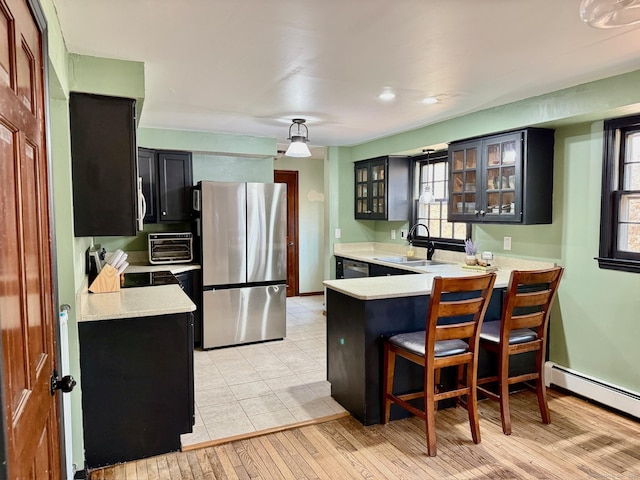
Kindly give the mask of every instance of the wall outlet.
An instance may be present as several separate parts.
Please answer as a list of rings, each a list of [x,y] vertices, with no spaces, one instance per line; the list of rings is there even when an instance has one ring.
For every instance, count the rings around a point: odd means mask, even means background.
[[[408,234],[408,230],[404,229],[401,229],[401,237],[402,239],[406,239]]]
[[[509,236],[505,236],[503,239],[503,248],[505,251],[509,251],[511,250],[512,242],[512,238]]]
[[[339,228],[335,229],[335,237],[336,239],[340,239],[341,237],[341,230],[342,229]]]
[[[391,239],[395,240],[396,238],[396,230],[391,230]]]

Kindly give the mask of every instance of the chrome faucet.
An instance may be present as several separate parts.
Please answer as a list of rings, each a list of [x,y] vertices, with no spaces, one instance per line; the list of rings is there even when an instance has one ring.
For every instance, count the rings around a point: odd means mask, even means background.
[[[434,254],[435,250],[435,246],[433,242],[430,238],[430,232],[429,227],[422,223],[415,223],[410,229],[407,236],[407,240],[410,245],[413,245],[414,235],[415,230],[420,226],[424,227],[427,232],[427,260],[431,260]]]

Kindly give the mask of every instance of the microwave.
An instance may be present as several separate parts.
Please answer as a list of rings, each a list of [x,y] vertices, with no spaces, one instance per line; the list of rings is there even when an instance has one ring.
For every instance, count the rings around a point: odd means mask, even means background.
[[[193,261],[193,235],[189,232],[183,233],[148,233],[148,248],[149,262],[152,264],[165,264],[188,263]]]

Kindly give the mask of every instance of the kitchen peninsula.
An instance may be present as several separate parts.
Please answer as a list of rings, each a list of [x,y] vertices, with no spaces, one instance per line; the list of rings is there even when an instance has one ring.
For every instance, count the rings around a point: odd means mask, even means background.
[[[448,263],[415,267],[403,266],[407,271],[407,275],[344,279],[325,281],[326,293],[327,335],[327,377],[331,385],[331,396],[364,425],[380,423],[382,416],[382,378],[383,344],[384,338],[400,333],[424,330],[425,321],[433,278],[438,275],[443,277],[476,275],[481,273],[462,269],[456,259],[462,260],[462,254],[451,252],[436,252],[436,259]],[[504,290],[508,283],[511,270],[515,268],[525,269],[546,268],[551,264],[513,259],[505,259],[498,271],[494,291],[484,321],[497,321],[500,317]],[[378,260],[386,256],[403,254],[402,246],[380,244],[348,244],[344,246],[336,245],[335,255],[365,262],[385,263]],[[398,391],[410,391],[422,388],[422,368],[398,358],[395,381]],[[390,419],[401,418],[409,414],[393,405]],[[481,359],[480,370],[494,368],[488,358]]]
[[[180,450],[180,435],[191,431],[194,419],[193,351],[194,341],[193,311],[196,307],[179,285],[175,284],[128,288],[124,288],[117,292],[91,294],[85,287],[78,295],[80,310],[78,322],[85,457],[87,467],[93,468]],[[159,270],[167,270],[167,266],[157,267],[128,267],[125,273]]]

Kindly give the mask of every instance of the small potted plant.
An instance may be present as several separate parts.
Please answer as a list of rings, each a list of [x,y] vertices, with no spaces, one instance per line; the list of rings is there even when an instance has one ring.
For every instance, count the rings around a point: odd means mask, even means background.
[[[479,242],[472,242],[470,238],[465,241],[465,251],[466,255],[465,262],[468,265],[474,265],[478,264],[476,256],[479,246]]]

